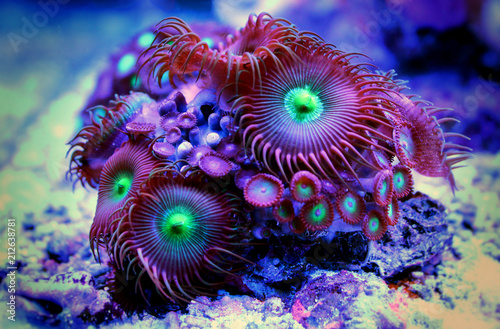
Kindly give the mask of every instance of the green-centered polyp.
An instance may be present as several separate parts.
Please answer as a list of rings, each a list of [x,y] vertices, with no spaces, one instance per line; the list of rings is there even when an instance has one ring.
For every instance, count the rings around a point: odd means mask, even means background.
[[[344,201],[343,204],[343,208],[350,214],[355,213],[358,207],[357,206],[356,201],[352,196],[348,196]]]
[[[273,206],[273,215],[274,217],[278,222],[283,223],[291,222],[295,216],[294,209],[292,201],[288,199],[284,199],[284,200],[277,204]]]
[[[195,230],[196,222],[195,218],[189,209],[180,206],[168,210],[164,217],[164,221],[160,223],[163,236],[164,239],[168,239],[174,242],[182,242],[190,238],[191,234]]]
[[[363,220],[362,224],[362,228],[363,232],[368,239],[373,240],[377,240],[381,238],[387,229],[387,220],[385,216],[377,210],[372,210],[367,213]]]
[[[372,79],[366,74],[358,74],[359,70],[350,65],[346,54],[326,48],[305,49],[298,45],[293,47],[293,53],[301,58],[299,62],[288,56],[279,56],[282,64],[262,75],[261,83],[255,86],[249,85],[244,86],[251,89],[249,93],[237,97],[233,103],[232,114],[236,125],[242,133],[243,144],[248,152],[270,172],[276,175],[280,174],[288,182],[294,174],[303,170],[311,171],[321,179],[343,178],[342,171],[348,171],[351,175],[356,176],[352,163],[348,158],[355,154],[360,154],[369,147],[380,150],[384,147],[375,142],[376,138],[388,138],[377,129],[382,125],[389,126],[393,123],[383,116],[386,110],[393,111],[383,92],[366,95],[365,86],[383,91],[386,83]],[[362,156],[357,159],[360,163],[372,167],[372,162]]]
[[[123,132],[127,123],[134,120],[137,116],[141,114],[143,105],[152,102],[151,98],[145,94],[137,92],[132,92],[128,95],[124,96],[116,96],[116,100],[110,101],[110,107],[100,106],[92,108],[87,110],[91,116],[92,123],[82,128],[78,134],[67,144],[71,146],[68,153],[72,151],[70,164],[70,168],[67,174],[72,179],[74,175],[81,182],[83,186],[88,185],[93,188],[97,188],[99,183],[102,170],[105,163],[113,154],[128,138]]]
[[[241,201],[227,193],[212,192],[205,189],[198,176],[204,175],[200,171],[186,174],[187,178],[179,174],[168,173],[149,178],[138,193],[136,197],[130,201],[129,207],[122,212],[123,216],[118,228],[119,235],[116,241],[114,258],[119,261],[120,267],[129,259],[135,258],[141,271],[146,271],[162,295],[172,300],[188,300],[201,293],[193,287],[208,281],[204,277],[207,271],[224,272],[229,260],[223,256],[232,254],[227,248],[234,242],[236,225],[235,216],[238,212],[237,207]]]
[[[385,153],[375,150],[372,146],[372,149],[371,156],[376,164],[382,169],[391,169],[392,167],[391,163],[389,159]]]
[[[290,185],[291,192],[294,199],[300,202],[306,202],[318,196],[320,192],[322,187],[321,182],[317,176],[308,171],[299,171],[293,175]]]
[[[391,202],[384,209],[385,214],[388,224],[388,225],[393,226],[397,224],[399,219],[400,213],[398,199],[394,195]]]
[[[400,171],[399,171],[395,173],[394,178],[394,188],[398,190],[402,190],[404,188],[405,184],[405,178],[402,172]]]
[[[323,104],[316,92],[311,91],[310,87],[306,86],[292,89],[285,96],[284,105],[288,113],[293,120],[298,123],[307,123],[312,122],[319,118],[323,110]]]
[[[364,218],[366,206],[363,198],[356,193],[350,190],[346,190],[339,193],[335,201],[335,207],[343,221],[349,224],[357,224]]]
[[[334,209],[333,205],[329,199],[325,196],[321,196],[305,203],[300,212],[299,218],[305,227],[311,231],[314,231],[326,229],[332,224],[334,217]]]
[[[411,168],[415,167],[417,163],[417,146],[414,139],[414,133],[409,125],[404,125],[398,129],[394,129],[394,135],[396,152],[399,159],[403,164]]]
[[[413,179],[410,168],[404,166],[398,163],[393,169],[393,177],[394,195],[399,199],[405,197],[410,194],[413,188]]]
[[[374,179],[374,183],[373,192],[374,200],[378,205],[385,206],[391,202],[393,194],[393,175],[392,171],[388,169],[378,172]]]
[[[104,165],[102,171],[100,178],[96,211],[89,235],[92,250],[96,249],[94,243],[101,245],[106,241],[108,235],[114,231],[113,225],[113,221],[119,217],[117,212],[140,186],[147,178],[152,170],[164,163],[152,155],[148,150],[149,141],[141,137],[139,139],[124,143],[121,148],[117,149]]]

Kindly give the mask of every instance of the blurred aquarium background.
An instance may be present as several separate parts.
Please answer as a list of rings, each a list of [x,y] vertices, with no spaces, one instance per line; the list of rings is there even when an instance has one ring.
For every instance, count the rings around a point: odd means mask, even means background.
[[[367,61],[386,71],[394,68],[400,79],[407,80],[412,93],[417,94],[441,107],[453,108],[455,117],[462,121],[449,129],[468,135],[472,139],[465,144],[474,149],[475,159],[468,161],[469,166],[458,170],[456,176],[462,190],[454,197],[445,182],[421,178],[416,189],[442,201],[450,210],[450,218],[471,235],[485,233],[477,239],[490,244],[483,252],[499,262],[500,256],[499,218],[500,174],[500,0],[270,0],[143,0],[108,1],[86,0],[41,0],[37,1],[3,1],[0,5],[0,230],[1,238],[0,265],[6,264],[6,232],[7,218],[15,218],[17,225],[17,265],[51,273],[62,270],[61,261],[49,261],[53,250],[65,249],[70,257],[88,243],[87,238],[97,199],[96,191],[73,187],[64,177],[70,163],[66,157],[67,143],[82,125],[80,113],[96,86],[99,75],[115,62],[109,59],[135,36],[169,16],[177,16],[188,22],[214,21],[231,29],[244,26],[250,13],[268,12],[274,17],[284,17],[303,30],[313,31],[343,51],[363,53],[369,57]],[[0,323],[7,324],[2,306]],[[5,278],[6,272],[0,268],[0,279]],[[498,308],[491,317],[499,319]]]

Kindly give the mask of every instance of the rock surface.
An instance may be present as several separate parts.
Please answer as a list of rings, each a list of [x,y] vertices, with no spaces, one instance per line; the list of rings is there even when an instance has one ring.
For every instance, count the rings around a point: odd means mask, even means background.
[[[334,272],[319,271],[312,274],[309,280],[296,295],[291,310],[293,317],[306,328],[404,328],[405,324],[389,305],[395,303],[396,296],[382,279],[372,274],[358,273],[346,271]]]
[[[90,320],[96,321],[97,318],[101,317],[105,320],[115,319],[117,315],[121,315],[121,311],[115,309],[108,293],[102,290],[98,290],[94,285],[94,280],[91,274],[83,271],[54,275],[48,279],[36,279],[34,280],[29,277],[21,275],[17,276],[17,301],[28,321],[35,323],[39,322],[43,322],[53,326],[81,325]]]
[[[390,228],[382,239],[373,244],[370,257],[364,268],[376,270],[384,278],[398,275],[411,270],[422,269],[429,274],[433,272],[433,266],[439,263],[443,252],[452,245],[452,235],[448,229],[449,224],[446,215],[444,206],[438,202],[418,193],[414,197],[400,204],[401,215],[398,224]]]

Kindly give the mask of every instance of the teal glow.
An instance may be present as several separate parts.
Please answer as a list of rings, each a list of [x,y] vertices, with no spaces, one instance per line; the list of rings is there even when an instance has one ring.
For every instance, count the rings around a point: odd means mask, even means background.
[[[386,157],[379,153],[380,152],[375,152],[375,155],[378,161],[384,166],[388,166],[389,164],[389,163]]]
[[[344,200],[343,205],[345,210],[350,214],[354,214],[357,210],[356,200],[353,197],[349,196]]]
[[[327,215],[327,210],[324,204],[322,203],[318,203],[320,204],[315,205],[311,210],[309,218],[310,218],[313,223],[322,223]]]
[[[154,39],[154,34],[151,32],[147,32],[143,34],[142,34],[137,41],[138,45],[142,48],[146,48],[150,46],[152,43]]]
[[[90,112],[93,117],[93,118],[96,123],[100,123],[102,119],[103,118],[104,118],[106,114],[106,110],[102,107],[96,107]]]
[[[388,211],[388,217],[392,219],[393,217],[393,207],[392,203],[387,206],[388,208],[387,207]]]
[[[207,43],[208,47],[211,48],[215,45],[215,42],[210,38],[206,37],[201,39],[201,42],[203,42]]]
[[[309,184],[303,183],[298,185],[298,193],[302,196],[300,197],[306,198],[310,197],[313,193],[313,188]]]
[[[164,86],[168,85],[169,81],[169,71],[166,71],[163,75],[161,79],[161,83],[163,87]]]
[[[142,82],[141,78],[138,76],[137,75],[133,75],[130,82],[131,86],[131,88],[136,88],[141,86]]]
[[[394,175],[394,185],[397,190],[399,190],[403,189],[404,185],[405,185],[405,181],[404,176],[402,172],[396,172]]]
[[[119,61],[117,67],[119,73],[123,75],[128,73],[133,69],[135,65],[136,59],[134,55],[129,53],[129,54],[124,55]]]
[[[380,195],[384,196],[385,194],[386,196],[387,190],[387,181],[385,180],[383,180],[381,186],[379,188]]]
[[[169,70],[166,70],[161,77],[161,80],[159,81],[162,87],[167,85],[168,84],[170,80],[169,79]],[[154,74],[155,75],[153,76],[157,78],[159,75],[160,69],[158,66],[155,70]]]
[[[324,109],[321,101],[319,97],[306,86],[305,88],[295,88],[289,91],[285,96],[284,105],[288,113],[295,122],[300,123],[309,123],[314,121],[319,118]]]
[[[369,230],[372,232],[376,232],[378,231],[380,226],[380,222],[378,218],[377,217],[373,217],[369,219]]]

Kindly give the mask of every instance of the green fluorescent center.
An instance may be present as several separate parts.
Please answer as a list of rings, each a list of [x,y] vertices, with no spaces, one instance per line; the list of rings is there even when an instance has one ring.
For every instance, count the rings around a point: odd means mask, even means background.
[[[402,173],[403,172],[396,172],[394,176],[394,185],[396,189],[401,190],[404,186],[404,177]]]
[[[352,197],[348,196],[344,201],[344,208],[348,213],[352,214],[356,212],[356,200]]]
[[[379,228],[380,224],[379,219],[376,217],[374,217],[370,219],[369,224],[369,228],[371,232],[377,232]]]
[[[288,113],[296,123],[306,123],[311,122],[315,120],[320,116],[323,111],[323,105],[319,97],[307,87],[303,88],[295,88],[291,90],[286,94],[284,102],[285,107]]]
[[[388,181],[384,180],[381,185],[379,189],[380,193],[380,195],[384,196],[386,194],[387,190],[387,182]]]
[[[116,199],[120,200],[124,198],[127,194],[131,187],[132,183],[132,178],[129,176],[121,176],[116,182],[114,186],[114,195]]]
[[[130,85],[132,89],[133,88],[140,86],[142,82],[140,77],[136,75],[133,75],[130,81]]]
[[[392,204],[389,204],[388,207],[388,217],[393,218],[393,209]]]
[[[308,197],[312,195],[313,194],[313,190],[311,186],[307,184],[303,183],[305,184],[300,184],[298,190],[300,195],[304,197]]]
[[[181,241],[185,240],[189,238],[193,231],[194,219],[192,215],[187,211],[183,209],[176,209],[165,216],[162,229],[163,233],[169,238],[175,240]]]
[[[311,220],[315,223],[321,223],[324,219],[326,215],[326,210],[324,204],[321,203],[315,206],[314,206],[311,212],[311,217],[310,215]]]

